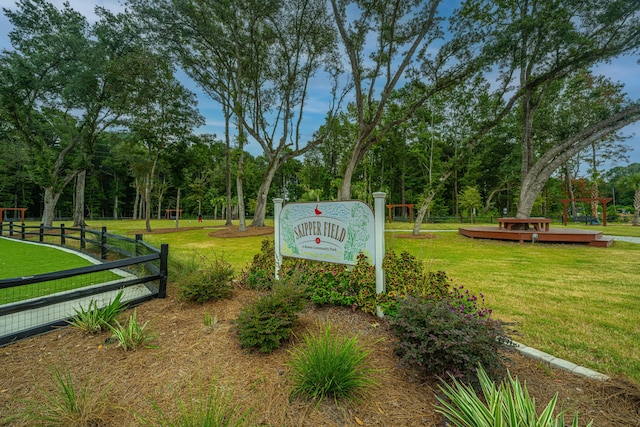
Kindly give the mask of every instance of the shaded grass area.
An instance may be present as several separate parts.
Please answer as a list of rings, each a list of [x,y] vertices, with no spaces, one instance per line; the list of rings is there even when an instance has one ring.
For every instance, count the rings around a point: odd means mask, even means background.
[[[0,239],[0,279],[37,275],[93,265],[91,262],[75,254],[66,252],[46,245],[35,245],[13,240]],[[4,289],[0,289],[0,305],[92,285],[122,278],[109,271],[104,271],[81,276]]]
[[[399,232],[410,233],[412,224],[396,222],[386,225],[386,247],[397,252],[407,251],[424,261],[425,267],[430,271],[444,270],[456,285],[463,285],[475,293],[483,293],[488,306],[494,310],[494,317],[511,322],[518,333],[513,339],[556,356],[609,375],[619,375],[640,383],[640,286],[640,245],[618,242],[609,248],[594,248],[584,245],[554,244],[525,244],[464,238],[456,232],[460,224],[424,224],[422,230],[438,230],[431,239],[412,240],[398,237]],[[197,262],[200,255],[209,258],[222,254],[234,267],[237,275],[259,250],[263,236],[228,239],[208,236],[213,227],[223,226],[223,221],[206,220],[203,224],[182,220],[180,227],[200,226],[205,228],[178,232],[145,235],[144,240],[156,246],[167,242],[170,246],[170,259]],[[94,224],[96,228],[105,225],[111,233],[127,234],[144,229],[144,221],[104,221]],[[599,229],[606,234],[640,237],[640,228],[627,225],[589,226],[570,225],[571,228]],[[152,220],[153,229],[174,227],[174,221]],[[562,227],[554,223],[551,227]]]

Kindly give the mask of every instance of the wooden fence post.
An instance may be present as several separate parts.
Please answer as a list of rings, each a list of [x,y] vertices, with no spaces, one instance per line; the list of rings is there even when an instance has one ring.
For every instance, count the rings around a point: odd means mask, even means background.
[[[66,242],[65,241],[65,226],[64,224],[60,224],[60,241],[62,246],[64,246]]]
[[[138,243],[143,240],[143,235],[141,234],[136,234],[135,237],[136,244],[135,245],[135,256],[139,256],[141,255],[140,246],[142,246]]]
[[[103,225],[101,235],[101,259],[106,260],[107,258],[107,249],[106,245],[107,241],[107,235],[106,237],[107,231],[107,227]]]
[[[158,298],[166,298],[166,292],[168,276],[168,256],[169,244],[162,244],[160,252],[160,276],[158,292]]]

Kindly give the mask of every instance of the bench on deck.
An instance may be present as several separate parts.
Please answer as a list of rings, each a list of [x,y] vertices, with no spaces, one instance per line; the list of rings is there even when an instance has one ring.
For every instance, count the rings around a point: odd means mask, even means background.
[[[513,229],[514,225],[519,224],[523,224],[523,226],[516,227],[516,229],[521,229],[528,230],[531,226],[537,231],[542,231],[543,227],[545,231],[549,231],[549,225],[552,221],[551,219],[539,217],[537,218],[518,218],[504,217],[502,218],[498,218],[498,225],[500,230],[504,229],[508,231]]]

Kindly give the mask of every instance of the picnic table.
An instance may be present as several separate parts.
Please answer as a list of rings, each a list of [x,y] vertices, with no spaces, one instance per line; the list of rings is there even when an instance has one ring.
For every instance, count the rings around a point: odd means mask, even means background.
[[[527,218],[523,218],[503,217],[498,219],[499,229],[508,231],[512,230],[513,226],[517,224],[524,224],[524,229],[527,230],[532,227],[537,231],[542,231],[543,227],[545,231],[549,231],[549,224],[553,221],[550,219],[541,217]]]

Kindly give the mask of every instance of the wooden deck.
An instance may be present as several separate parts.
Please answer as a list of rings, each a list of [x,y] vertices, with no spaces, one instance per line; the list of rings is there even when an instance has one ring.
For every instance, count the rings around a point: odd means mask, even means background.
[[[469,227],[459,228],[459,233],[464,236],[471,238],[492,239],[496,240],[517,241],[520,243],[529,242],[568,243],[588,244],[595,247],[608,247],[612,245],[613,239],[609,237],[604,237],[601,231],[563,228],[564,229],[551,229],[548,231],[524,230],[509,230],[488,226],[475,226]]]

